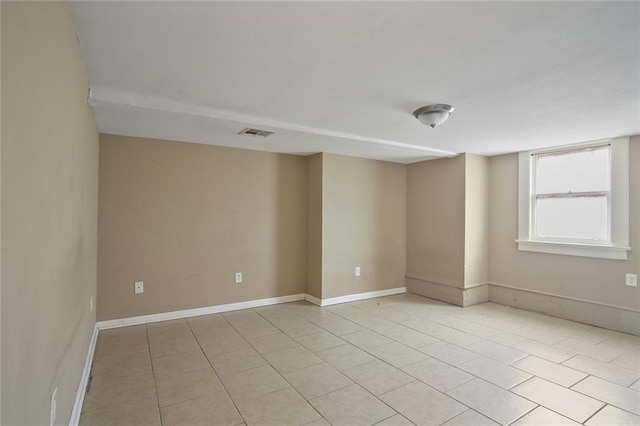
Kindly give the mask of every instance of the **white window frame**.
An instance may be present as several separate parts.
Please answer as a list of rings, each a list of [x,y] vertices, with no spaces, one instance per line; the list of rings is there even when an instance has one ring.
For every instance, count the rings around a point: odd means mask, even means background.
[[[628,138],[613,139],[566,146],[550,149],[521,152],[519,156],[519,210],[518,237],[516,241],[519,250],[544,253],[611,259],[626,260],[629,248],[629,213]],[[536,168],[533,163],[539,154],[543,154],[603,146],[610,145],[610,152],[611,190],[608,197],[609,205],[609,229],[610,241],[585,241],[585,240],[537,238],[534,233],[534,208],[536,199],[535,188],[535,176]]]

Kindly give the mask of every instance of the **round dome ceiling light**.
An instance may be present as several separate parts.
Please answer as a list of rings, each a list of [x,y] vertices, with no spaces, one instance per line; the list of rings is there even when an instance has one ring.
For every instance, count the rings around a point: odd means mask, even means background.
[[[420,122],[433,128],[441,124],[447,120],[455,108],[450,105],[444,104],[434,104],[421,107],[414,111],[413,114]]]

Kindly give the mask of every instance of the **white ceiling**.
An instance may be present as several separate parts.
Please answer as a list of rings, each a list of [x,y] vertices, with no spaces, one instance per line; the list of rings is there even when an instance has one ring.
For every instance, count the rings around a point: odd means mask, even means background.
[[[91,90],[90,100],[101,132],[301,154],[327,152],[408,163],[463,152],[489,155],[640,133],[640,2],[148,2],[71,2],[71,7],[88,73]],[[449,120],[434,130],[421,124],[411,115],[417,107],[433,103],[448,103],[457,108]],[[266,140],[236,135],[247,126],[277,132]]]

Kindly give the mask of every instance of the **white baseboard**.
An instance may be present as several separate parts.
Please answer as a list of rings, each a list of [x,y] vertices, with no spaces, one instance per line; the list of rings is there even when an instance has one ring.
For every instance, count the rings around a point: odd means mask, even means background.
[[[319,299],[309,295],[306,295],[305,300],[306,300],[319,306],[326,306],[343,303],[368,299],[399,294],[406,293],[406,287],[395,288],[382,290],[348,295],[323,299]]]
[[[316,297],[309,294],[306,294],[305,296],[305,300],[313,304],[318,306],[322,306],[322,299],[320,299]]]
[[[290,295],[270,298],[253,300],[241,302],[191,309],[139,316],[112,320],[100,321],[96,324],[99,330],[129,326],[163,321],[225,312],[259,307],[296,301],[305,300],[305,293]]]
[[[97,339],[98,333],[98,328],[96,323],[90,340],[85,363],[76,395],[69,422],[69,426],[77,426],[79,422],[86,390],[90,376]]]

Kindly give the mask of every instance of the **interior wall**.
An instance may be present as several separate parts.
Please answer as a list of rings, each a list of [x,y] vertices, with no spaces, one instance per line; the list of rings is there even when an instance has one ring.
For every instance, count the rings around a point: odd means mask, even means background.
[[[461,155],[453,158],[440,159],[410,164],[407,169],[407,253],[406,274],[408,278],[431,283],[459,288],[464,286],[465,226],[465,156]]]
[[[401,164],[329,154],[323,154],[323,251],[322,298],[328,298],[400,287],[404,287],[404,275],[406,260],[406,211],[407,189],[406,166]],[[361,276],[355,277],[355,269],[358,265],[361,269]]]
[[[323,240],[323,154],[319,153],[307,157],[307,261],[307,280],[306,293],[319,299],[322,299],[322,282]]]
[[[92,113],[87,104],[88,84],[67,2],[1,2],[2,80],[2,208],[2,267],[1,333],[2,343],[2,425],[50,424],[50,394],[57,386],[57,409],[56,424],[68,424],[95,321],[95,312],[90,311],[90,297],[96,294],[97,192],[98,184],[98,136]]]
[[[464,248],[464,283],[466,287],[488,283],[489,241],[489,161],[487,157],[471,154],[465,154],[465,231],[464,235],[465,241]]]
[[[625,287],[625,273],[640,273],[640,136],[635,136],[630,139],[629,177],[630,181],[629,197],[630,241],[631,251],[628,252],[628,260],[609,260],[519,251],[515,242],[518,236],[518,153],[492,157],[490,161],[490,243],[489,277],[492,283],[538,292],[546,293],[640,311],[640,292],[638,287]]]
[[[98,320],[106,320],[303,293],[306,279],[306,239],[307,217],[307,170],[305,157],[194,144],[106,135],[100,135],[100,150],[98,301]],[[144,294],[134,294],[135,281],[144,281]],[[243,283],[234,284],[235,272],[243,272]]]

